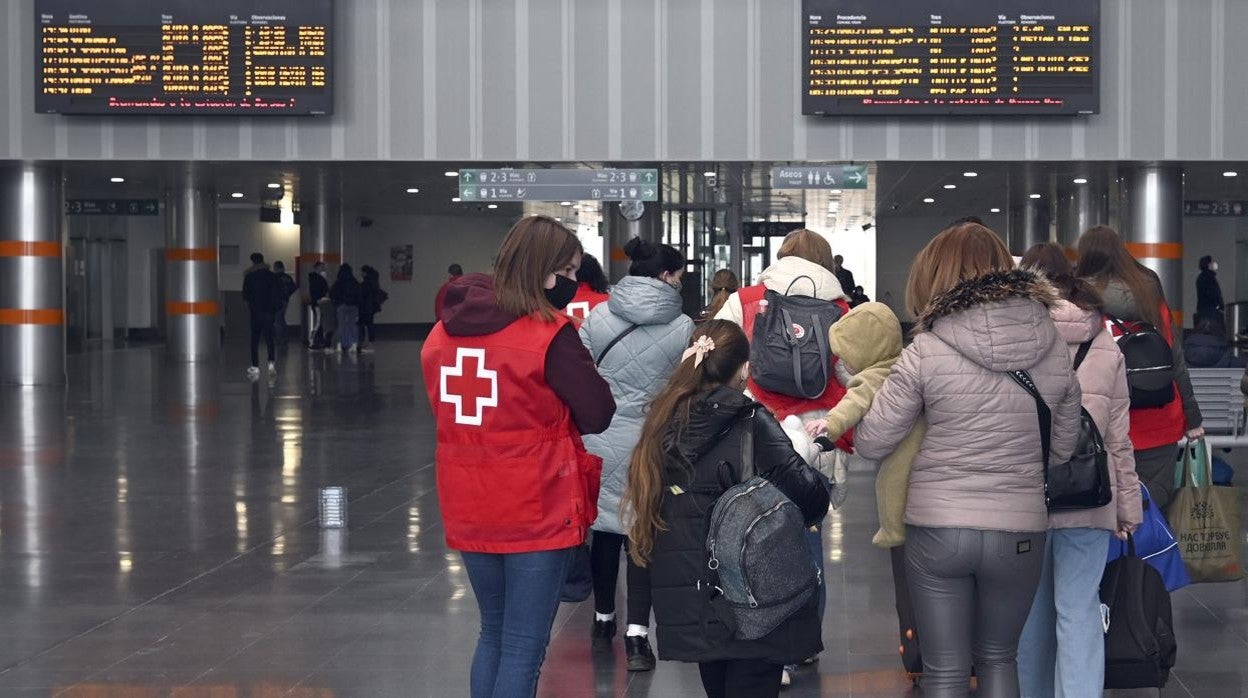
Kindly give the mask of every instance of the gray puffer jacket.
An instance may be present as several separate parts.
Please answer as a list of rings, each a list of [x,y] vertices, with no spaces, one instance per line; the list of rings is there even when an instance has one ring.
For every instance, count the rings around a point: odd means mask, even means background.
[[[629,461],[640,435],[645,408],[666,384],[688,343],[694,328],[693,320],[681,313],[681,297],[673,287],[662,281],[649,277],[627,276],[613,288],[610,300],[594,309],[580,330],[581,339],[595,361],[616,337],[633,325],[641,326],[615,345],[601,361],[599,371],[609,384],[617,407],[611,426],[601,434],[584,437],[587,449],[604,460],[595,530],[620,534],[625,532],[620,519],[620,502],[625,486]]]
[[[924,411],[929,426],[913,466],[904,521],[913,526],[1025,532],[1045,531],[1048,517],[1043,492],[1043,468],[1036,403],[1006,372],[1022,369],[1028,371],[1052,412],[1051,461],[1068,461],[1078,438],[1081,390],[1072,368],[1067,346],[1049,315],[1049,307],[1057,301],[1056,292],[1042,277],[1023,269],[974,278],[933,299],[918,320],[914,342],[907,347],[856,432],[857,453],[869,460],[881,460],[893,453]]]

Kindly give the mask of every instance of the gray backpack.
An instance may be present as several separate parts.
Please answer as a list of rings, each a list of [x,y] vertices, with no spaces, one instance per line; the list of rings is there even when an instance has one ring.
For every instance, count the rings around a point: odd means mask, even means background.
[[[770,482],[756,475],[753,460],[753,417],[743,422],[741,482],[721,495],[713,510],[706,544],[709,555],[708,567],[718,578],[717,589],[730,607],[735,625],[734,638],[742,640],[755,640],[764,637],[810,601],[820,586],[820,572],[810,553],[803,517],[799,507]]]

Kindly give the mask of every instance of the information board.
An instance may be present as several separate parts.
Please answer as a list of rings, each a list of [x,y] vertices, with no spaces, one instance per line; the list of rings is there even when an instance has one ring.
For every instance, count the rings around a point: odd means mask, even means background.
[[[831,165],[829,166],[773,166],[771,186],[776,189],[868,189],[869,171],[866,165]]]
[[[243,114],[318,115],[332,112],[332,0],[35,0],[35,106],[38,113],[85,114]]]
[[[657,201],[660,180],[658,169],[510,169],[468,170],[459,171],[460,197],[462,201],[576,201],[589,200],[612,201]]]
[[[802,30],[804,39],[803,113],[808,115],[1093,114],[1099,112],[1099,52],[1100,0],[819,0],[803,0]]]

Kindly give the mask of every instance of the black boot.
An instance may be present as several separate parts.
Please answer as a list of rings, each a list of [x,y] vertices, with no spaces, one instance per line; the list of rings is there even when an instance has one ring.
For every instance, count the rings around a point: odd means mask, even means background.
[[[591,638],[597,642],[610,642],[614,637],[617,631],[617,626],[615,620],[607,621],[601,621],[595,620],[593,626],[591,633]]]
[[[646,636],[626,636],[625,645],[627,657],[627,671],[632,672],[648,672],[654,670],[656,665],[656,658],[651,649]]]

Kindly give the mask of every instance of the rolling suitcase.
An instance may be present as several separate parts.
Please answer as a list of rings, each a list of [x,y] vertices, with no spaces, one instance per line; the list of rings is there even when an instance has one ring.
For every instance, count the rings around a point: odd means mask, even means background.
[[[895,603],[898,617],[900,642],[898,648],[904,669],[910,679],[917,685],[922,678],[923,666],[917,635],[914,613],[906,583],[904,545],[891,548],[890,552],[895,591]]]

